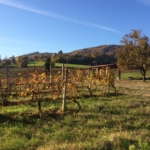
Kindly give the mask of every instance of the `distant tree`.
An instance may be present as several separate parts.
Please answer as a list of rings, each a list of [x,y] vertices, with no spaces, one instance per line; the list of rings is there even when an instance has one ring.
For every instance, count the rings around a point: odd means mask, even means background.
[[[45,71],[48,71],[49,73],[50,69],[51,57],[47,57],[44,65],[45,69]]]
[[[61,49],[58,53],[58,55],[64,54],[63,53],[63,51]]]
[[[33,58],[34,61],[37,61],[38,60],[38,56],[36,55],[34,55]]]
[[[3,66],[7,65],[11,65],[11,60],[9,59],[4,59],[3,62]]]
[[[16,64],[16,59],[14,55],[11,57],[11,64]]]
[[[20,56],[18,58],[17,56],[16,62],[19,67],[27,67],[28,61],[28,57]]]
[[[46,71],[50,71],[50,66],[53,67],[54,67],[57,60],[57,54],[52,54],[52,55],[46,58],[45,65],[44,63],[45,69]]]
[[[51,55],[51,66],[54,67],[56,62],[58,58],[57,59],[57,54],[55,53]]]
[[[87,65],[92,65],[93,61],[92,63],[93,59],[94,58],[92,58],[90,53],[85,53],[83,57],[84,57],[84,63]]]
[[[121,42],[123,45],[123,47],[121,49],[117,50],[116,54],[117,60],[117,64],[120,69],[131,69],[135,68],[140,70],[143,77],[143,81],[145,81],[146,73],[147,68],[150,66],[150,53],[149,42],[149,38],[145,35],[140,34],[142,33],[141,30],[132,30],[132,32],[128,34],[124,35],[121,41]]]

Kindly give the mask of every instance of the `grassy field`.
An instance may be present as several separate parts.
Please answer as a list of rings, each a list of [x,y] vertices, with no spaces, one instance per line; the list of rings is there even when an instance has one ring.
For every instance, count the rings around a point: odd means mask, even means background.
[[[4,107],[0,106],[0,149],[9,150],[24,149],[31,150],[35,149],[40,150],[96,150],[139,150],[150,150],[150,103],[149,99],[150,93],[150,81],[145,82],[133,80],[134,81],[122,80],[116,81],[117,95],[101,96],[87,98],[77,99],[82,108],[79,112],[78,110],[78,106],[74,103],[70,101],[67,101],[67,111],[65,115],[61,111],[61,101],[42,102],[43,114],[41,118],[38,114],[37,105],[36,103],[28,104],[24,105],[15,103],[11,103]]]
[[[128,70],[126,71],[122,71],[121,75],[121,79],[129,79],[127,78],[132,77],[136,79],[137,78],[142,78],[142,74],[141,74],[140,70]],[[150,71],[148,70],[147,69],[146,77],[150,77]],[[117,78],[117,74],[116,72],[116,76]]]
[[[85,68],[89,66],[85,65],[73,64],[72,64],[64,64],[65,67],[78,68]],[[42,61],[37,61],[34,63],[35,62],[30,62],[29,61],[28,66],[39,66],[37,67],[41,66],[44,66],[44,63],[46,62]],[[55,66],[58,67],[62,67],[62,63],[56,63]]]
[[[29,62],[28,65],[29,66],[44,66],[44,63],[46,62],[42,61],[37,61],[33,62]]]
[[[85,68],[90,67],[86,65],[72,64],[64,64],[65,67],[78,68]],[[56,67],[62,67],[62,63],[56,63]]]

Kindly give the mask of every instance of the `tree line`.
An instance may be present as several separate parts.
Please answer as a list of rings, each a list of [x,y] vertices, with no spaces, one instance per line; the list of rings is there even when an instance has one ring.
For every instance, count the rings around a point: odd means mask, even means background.
[[[91,65],[89,66],[93,65],[108,64],[114,63],[116,62],[116,58],[114,56],[105,54],[106,53],[101,54],[91,53],[86,53],[82,55],[78,54],[79,53],[71,54],[63,53],[61,49],[58,53],[56,53],[42,57],[38,56],[34,56],[30,57],[24,56],[15,57],[15,56],[10,57],[10,59],[4,58],[6,59],[0,60],[0,64],[3,66],[12,65],[16,65],[20,67],[27,67],[28,63],[30,62],[32,63],[36,61],[44,61],[46,64],[49,61],[54,67],[55,63],[65,63],[74,64]]]

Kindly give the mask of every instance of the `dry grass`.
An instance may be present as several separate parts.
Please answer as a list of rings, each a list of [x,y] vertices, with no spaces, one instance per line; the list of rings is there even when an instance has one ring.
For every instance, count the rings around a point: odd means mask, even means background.
[[[121,93],[127,94],[130,95],[136,96],[136,95],[149,97],[150,95],[150,91],[149,93],[150,89],[150,81],[146,81],[144,82],[141,80],[137,81],[139,80],[116,80],[116,87],[118,88],[118,92]]]
[[[36,114],[35,105],[29,106],[31,105],[4,107],[6,108],[1,107],[0,111],[0,115],[9,117],[5,121],[1,122],[0,127],[0,132],[1,136],[0,141],[0,149],[22,149],[53,150],[93,150],[97,149],[104,150],[149,150],[150,148],[150,102],[149,98],[150,94],[150,81],[145,82],[141,81],[117,80],[116,83],[117,94],[114,96],[104,96],[79,99],[77,100],[81,103],[82,110],[78,112],[76,110],[77,107],[72,103],[68,101],[67,106],[68,110],[65,116],[58,112],[61,107],[61,103],[42,103],[45,111],[45,115],[43,118],[39,118]],[[24,117],[20,116],[25,110]],[[54,110],[52,113],[52,109]]]

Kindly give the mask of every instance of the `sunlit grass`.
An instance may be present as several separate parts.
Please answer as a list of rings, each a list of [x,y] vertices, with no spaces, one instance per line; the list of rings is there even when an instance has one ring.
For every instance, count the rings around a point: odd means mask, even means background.
[[[121,74],[121,79],[129,79],[127,78],[132,77],[136,79],[137,77],[137,79],[141,78],[141,80],[143,76],[142,75],[140,71],[141,70],[125,70],[127,71],[122,71]],[[148,70],[147,69],[146,77],[150,77],[150,71]],[[116,78],[118,74],[116,72]]]
[[[36,62],[32,61],[34,62],[30,62],[29,61],[28,66],[33,66],[31,67],[38,66],[39,67],[40,66],[44,66],[44,63],[46,62],[42,61],[34,61]]]
[[[90,67],[88,65],[84,65],[76,64],[64,64],[64,67],[68,67],[77,68],[85,68]],[[54,66],[58,67],[62,67],[62,63],[56,63],[56,65]]]
[[[78,99],[77,100],[80,104],[82,108],[79,112],[78,110],[78,106],[70,100],[67,100],[67,111],[65,115],[61,112],[61,101],[42,102],[42,110],[43,114],[41,118],[38,114],[37,103],[26,104],[22,105],[16,105],[10,106],[0,107],[0,149],[23,149],[54,150],[58,149],[59,150],[63,149],[67,150],[74,149],[90,149],[113,150],[126,150],[130,149],[137,150],[149,150],[150,138],[150,122],[149,118],[150,110],[149,92],[145,92],[150,90],[150,82],[134,81],[127,81],[123,80],[121,81],[116,81],[117,94],[113,96],[103,96]]]
[[[44,67],[45,62],[43,61],[37,61],[33,62],[29,62],[28,65],[29,66],[35,67],[34,66],[38,67],[42,67],[43,66]],[[68,67],[77,68],[87,68],[88,66],[87,65],[73,64],[64,64],[64,67]],[[57,63],[56,62],[55,67],[62,67],[62,63]]]

